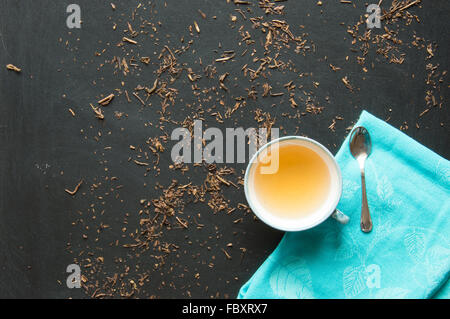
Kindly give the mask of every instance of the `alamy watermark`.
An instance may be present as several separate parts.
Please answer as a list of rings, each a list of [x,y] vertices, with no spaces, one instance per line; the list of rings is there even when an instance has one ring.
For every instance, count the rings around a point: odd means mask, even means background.
[[[367,7],[366,12],[369,14],[366,20],[366,24],[368,29],[377,28],[381,28],[381,9],[379,5],[375,4],[371,4]]]
[[[203,131],[203,122],[200,120],[195,120],[191,131],[186,128],[182,127],[174,129],[171,135],[171,141],[178,141],[172,148],[171,155],[172,161],[177,164],[182,163],[201,163],[204,161],[209,164],[214,163],[244,163],[252,158],[259,148],[267,143],[269,135],[272,140],[279,137],[279,128],[273,128],[269,129],[263,128],[251,128],[245,129],[241,127],[237,128],[225,128],[225,135],[220,128],[211,127]],[[278,153],[275,148],[266,151],[270,152],[270,156],[259,156],[258,160],[267,159],[263,165],[261,173],[266,174],[270,174],[278,171]]]
[[[77,28],[81,28],[81,9],[79,5],[77,4],[69,4],[66,9],[66,13],[70,13],[66,20],[66,24],[69,29]]]
[[[368,29],[377,28],[381,28],[381,7],[377,4],[371,4],[367,6],[366,11],[368,15],[366,22]],[[70,13],[66,20],[67,27],[71,29],[76,28],[81,28],[81,7],[77,4],[69,4],[66,9],[66,13]]]
[[[370,264],[372,265],[367,266],[365,270],[366,272],[366,284],[369,289],[376,288],[380,288],[381,286],[381,269],[379,265],[375,264]]]
[[[69,289],[77,288],[81,288],[81,270],[79,266],[75,264],[71,264],[67,266],[66,271],[66,272],[71,274],[66,278],[66,284]]]

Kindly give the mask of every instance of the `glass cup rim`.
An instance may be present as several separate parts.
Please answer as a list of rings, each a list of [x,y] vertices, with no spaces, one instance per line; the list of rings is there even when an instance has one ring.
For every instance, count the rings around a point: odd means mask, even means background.
[[[244,188],[245,196],[250,207],[255,215],[266,224],[273,228],[283,231],[300,231],[310,229],[320,224],[331,216],[331,215],[335,210],[342,196],[342,177],[340,168],[336,160],[329,150],[325,146],[313,139],[307,137],[294,135],[292,136],[286,136],[274,139],[268,142],[255,152],[247,166],[244,178]],[[297,227],[283,227],[274,223],[274,222],[265,216],[271,213],[261,213],[252,202],[249,189],[249,178],[250,172],[257,158],[262,151],[271,145],[289,140],[299,140],[308,142],[320,148],[331,160],[335,172],[337,176],[338,184],[337,195],[334,200],[331,207],[333,207],[330,211],[323,215],[312,224],[308,225],[297,225]]]

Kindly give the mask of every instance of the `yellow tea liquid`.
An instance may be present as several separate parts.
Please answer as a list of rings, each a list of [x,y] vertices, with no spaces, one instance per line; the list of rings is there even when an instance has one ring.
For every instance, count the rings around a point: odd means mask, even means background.
[[[268,212],[276,216],[286,218],[299,218],[316,212],[328,198],[331,186],[331,178],[329,169],[325,161],[313,150],[304,145],[304,142],[288,141],[282,141],[270,146],[267,152],[263,152],[259,154],[258,160],[254,165],[250,176],[250,184],[258,201],[264,208]],[[269,161],[274,159],[278,152],[278,170],[271,174],[263,174],[263,166],[267,166]]]

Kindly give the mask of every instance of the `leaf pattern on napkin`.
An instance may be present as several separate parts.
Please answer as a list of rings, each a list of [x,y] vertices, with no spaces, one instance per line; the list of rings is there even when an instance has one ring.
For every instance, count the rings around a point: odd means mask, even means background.
[[[445,264],[446,264],[450,263],[450,249],[449,249],[438,244],[433,246],[427,251],[427,255],[426,257],[427,261],[436,265]]]
[[[425,250],[425,235],[424,233],[413,230],[412,232],[408,233],[404,236],[404,238],[403,242],[409,255],[414,261],[419,262],[423,255]]]
[[[411,279],[420,287],[424,289],[428,287],[438,285],[442,279],[442,276],[446,274],[450,268],[450,243],[446,234],[440,233],[433,229],[421,227],[408,228],[404,238],[408,237],[410,241],[425,236],[425,238],[435,238],[438,244],[431,245],[424,239],[420,239],[419,242],[422,242],[426,246],[423,248],[414,248],[416,244],[409,248],[413,251],[416,250],[419,253],[420,258],[413,256],[414,265],[408,269],[411,274]],[[427,298],[426,294],[420,298]]]
[[[343,287],[346,298],[352,298],[356,296],[366,289],[366,272],[364,266],[353,267],[355,266],[349,266],[344,269],[343,276]]]
[[[395,199],[394,196],[394,189],[391,182],[389,181],[388,177],[385,175],[378,179],[377,177],[377,187],[376,189],[378,197],[379,202],[386,208],[391,210],[400,205],[400,201]]]
[[[441,279],[440,277],[450,266],[450,249],[443,247],[440,245],[436,245],[428,249],[426,253],[425,262],[427,266],[427,271],[426,276],[428,284],[435,284],[439,283]]]
[[[280,298],[285,298],[292,299],[296,298],[305,299],[315,298],[312,291],[312,279],[311,274],[304,260],[300,258],[291,258],[276,267],[271,273],[269,281],[270,286],[274,294]]]
[[[444,159],[440,159],[437,163],[435,170],[435,173],[439,179],[443,180],[442,181],[447,183],[450,182],[450,162]]]

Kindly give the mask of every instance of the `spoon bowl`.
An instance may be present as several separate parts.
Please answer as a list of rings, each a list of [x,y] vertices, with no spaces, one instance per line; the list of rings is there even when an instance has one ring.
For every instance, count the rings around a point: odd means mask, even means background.
[[[370,135],[366,128],[362,127],[356,127],[352,132],[350,138],[350,149],[353,156],[356,159],[361,156],[365,158],[369,156],[371,152],[372,146]]]

